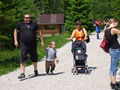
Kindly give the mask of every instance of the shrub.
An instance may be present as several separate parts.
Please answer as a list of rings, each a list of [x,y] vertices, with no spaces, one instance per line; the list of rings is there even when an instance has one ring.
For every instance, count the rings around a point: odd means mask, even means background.
[[[1,49],[5,48],[8,49],[12,48],[12,41],[9,37],[1,35],[0,36],[0,48],[1,46],[0,50]]]

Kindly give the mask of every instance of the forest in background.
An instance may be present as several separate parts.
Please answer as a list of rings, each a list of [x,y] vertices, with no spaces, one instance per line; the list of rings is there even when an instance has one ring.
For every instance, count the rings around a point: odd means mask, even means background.
[[[99,18],[101,20],[105,20],[109,18],[115,18],[119,20],[120,22],[120,0],[82,0],[0,0],[0,49],[14,49],[13,42],[13,31],[17,23],[22,20],[22,17],[25,12],[26,14],[26,12],[31,14],[33,19],[36,20],[37,20],[38,16],[44,14],[55,14],[64,13],[65,15],[65,27],[67,32],[71,32],[75,26],[75,22],[76,20],[80,20],[85,28],[89,31],[93,31],[93,21],[97,18]]]

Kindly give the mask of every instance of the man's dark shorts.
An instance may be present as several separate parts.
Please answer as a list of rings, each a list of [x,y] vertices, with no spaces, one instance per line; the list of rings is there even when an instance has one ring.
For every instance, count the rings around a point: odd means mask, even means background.
[[[32,61],[33,62],[37,62],[38,57],[37,56],[37,45],[26,45],[22,43],[20,45],[20,63],[23,63],[27,61],[28,59],[28,54],[29,54]]]

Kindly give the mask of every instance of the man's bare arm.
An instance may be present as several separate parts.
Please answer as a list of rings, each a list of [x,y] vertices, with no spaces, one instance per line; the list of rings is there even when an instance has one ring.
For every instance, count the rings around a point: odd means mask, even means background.
[[[37,32],[39,35],[41,42],[42,47],[44,47],[44,45],[43,34],[41,30],[38,30]]]
[[[120,30],[119,30],[115,28],[113,28],[111,33],[114,35],[115,34],[120,35]]]
[[[14,43],[17,48],[18,46],[18,38],[17,40],[18,32],[19,32],[16,28],[14,31]]]

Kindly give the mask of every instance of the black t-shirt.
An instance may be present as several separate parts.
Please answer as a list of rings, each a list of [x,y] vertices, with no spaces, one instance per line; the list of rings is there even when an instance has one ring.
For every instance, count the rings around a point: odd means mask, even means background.
[[[22,43],[27,45],[31,45],[36,44],[36,32],[39,28],[37,27],[40,27],[36,24],[38,23],[32,22],[28,24],[25,23],[25,22],[21,22],[17,24],[16,28],[20,33],[20,43]]]
[[[116,34],[114,35],[111,34],[111,29],[113,28],[111,28],[107,30],[106,33],[106,39],[107,39],[110,46],[110,48],[115,49],[116,49],[120,48],[120,45],[117,39],[118,37]]]

